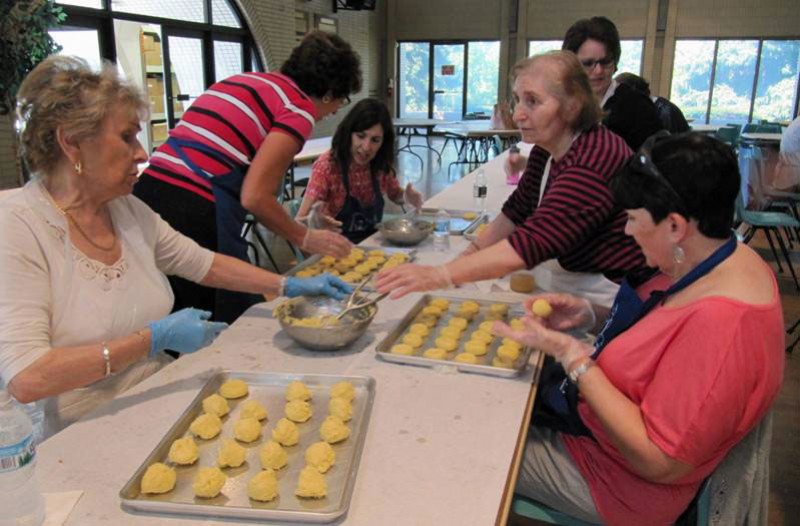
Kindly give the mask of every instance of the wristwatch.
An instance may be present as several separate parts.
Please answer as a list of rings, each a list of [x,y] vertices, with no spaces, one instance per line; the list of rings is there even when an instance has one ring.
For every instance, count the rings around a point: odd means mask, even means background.
[[[577,384],[580,377],[584,374],[591,368],[595,365],[595,361],[591,359],[587,359],[568,373],[568,376],[571,382]]]

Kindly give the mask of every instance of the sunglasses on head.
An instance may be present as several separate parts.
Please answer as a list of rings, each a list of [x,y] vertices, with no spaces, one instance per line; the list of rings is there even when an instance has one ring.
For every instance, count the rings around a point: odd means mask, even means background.
[[[636,172],[653,178],[657,180],[671,192],[677,200],[676,204],[682,209],[685,209],[684,200],[671,183],[661,172],[652,160],[652,151],[656,144],[670,135],[669,131],[661,130],[648,138],[631,158],[628,162],[628,167]]]
[[[593,59],[581,60],[580,62],[584,69],[591,71],[596,65],[600,65],[602,69],[607,69],[614,63],[614,59],[611,57],[605,57],[601,59]]]

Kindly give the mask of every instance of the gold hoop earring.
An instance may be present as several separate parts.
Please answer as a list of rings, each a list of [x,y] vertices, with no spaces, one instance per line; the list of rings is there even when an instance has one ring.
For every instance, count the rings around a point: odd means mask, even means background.
[[[79,161],[74,164],[74,169],[77,174],[80,175],[82,174],[82,165],[80,161]]]

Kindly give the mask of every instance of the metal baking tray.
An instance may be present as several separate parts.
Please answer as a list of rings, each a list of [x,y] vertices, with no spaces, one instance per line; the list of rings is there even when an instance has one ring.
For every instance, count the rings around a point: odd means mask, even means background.
[[[481,322],[485,320],[485,315],[489,306],[496,303],[509,304],[508,320],[514,317],[521,317],[524,313],[519,303],[499,300],[485,300],[475,298],[425,294],[412,307],[404,317],[377,346],[377,356],[385,361],[431,367],[452,367],[461,372],[469,372],[509,378],[517,377],[524,371],[528,364],[531,349],[525,346],[512,369],[492,366],[492,361],[503,338],[495,337],[492,342],[486,355],[479,357],[479,364],[468,364],[456,362],[451,359],[463,349],[463,344],[468,340],[467,333],[477,329]],[[447,325],[449,319],[453,317],[459,305],[468,300],[477,302],[481,308],[479,313],[468,326],[458,348],[448,354],[448,360],[436,360],[423,357],[421,352],[433,346],[439,330]],[[441,317],[414,355],[400,355],[391,353],[390,349],[395,343],[399,343],[401,338],[407,331],[416,316],[428,303],[432,298],[444,298],[450,301],[450,310]]]
[[[313,375],[221,371],[208,380],[189,406],[120,491],[122,506],[128,511],[168,514],[296,522],[327,523],[335,520],[347,512],[352,494],[375,395],[375,380],[369,377],[353,376]],[[228,400],[232,411],[223,418],[223,430],[216,438],[209,440],[196,439],[200,452],[198,461],[189,466],[174,466],[177,472],[176,486],[171,492],[160,495],[145,495],[140,492],[141,479],[146,469],[155,462],[171,463],[166,459],[173,440],[187,436],[190,423],[202,412],[202,400],[219,390],[221,383],[232,378],[242,379],[249,384],[249,396],[238,400]],[[294,495],[299,472],[305,465],[304,454],[309,445],[320,440],[318,427],[328,413],[329,387],[342,380],[350,381],[355,386],[356,396],[353,402],[353,418],[348,424],[352,432],[348,439],[332,446],[336,454],[336,462],[326,474],[329,495],[321,499],[301,499]],[[286,448],[289,465],[276,472],[279,483],[279,495],[274,501],[265,503],[250,500],[247,494],[247,482],[261,470],[258,451],[269,438],[277,421],[284,416],[285,388],[293,380],[303,381],[312,392],[312,419],[299,425],[301,439],[297,445]],[[233,422],[238,420],[241,402],[248,399],[259,400],[267,410],[269,417],[263,424],[263,437],[252,444],[241,444],[248,449],[247,461],[242,467],[222,469],[228,478],[219,496],[211,499],[196,498],[191,487],[193,478],[199,467],[216,466],[216,457],[223,438],[233,438]]]
[[[445,209],[450,218],[450,235],[463,235],[471,226],[482,218],[486,214],[472,210],[465,210]],[[417,216],[425,220],[435,223],[435,216],[440,209],[436,208],[422,208]],[[473,213],[477,214],[476,219],[464,219],[462,215],[466,213]]]
[[[487,214],[483,214],[476,220],[473,223],[468,229],[464,231],[464,237],[471,241],[477,239],[478,235],[478,230],[480,226],[488,223],[494,219]]]
[[[417,249],[411,248],[395,248],[380,246],[363,246],[359,245],[358,247],[366,252],[373,250],[381,250],[388,255],[396,253],[405,253],[408,257],[408,262],[412,262],[416,259]],[[286,275],[293,276],[298,272],[307,268],[312,265],[316,264],[324,256],[317,254],[308,258],[296,265],[286,272]],[[372,282],[372,278],[381,269],[375,269],[370,274],[370,280],[362,289],[366,291],[373,291]]]

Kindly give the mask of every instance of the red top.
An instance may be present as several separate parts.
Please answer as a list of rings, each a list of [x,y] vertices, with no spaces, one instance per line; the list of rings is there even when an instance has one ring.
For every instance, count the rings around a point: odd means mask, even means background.
[[[707,297],[681,307],[657,307],[632,327],[610,342],[596,361],[612,384],[640,408],[648,436],[666,456],[693,466],[693,470],[681,480],[666,485],[648,482],[632,472],[624,458],[613,445],[598,419],[585,401],[579,401],[580,416],[596,438],[564,436],[566,446],[588,484],[600,516],[609,524],[671,524],[685,510],[705,478],[709,476],[726,455],[764,416],[779,391],[784,369],[783,317],[777,283],[772,279],[774,299],[769,305],[754,305],[723,297]]]
[[[312,167],[312,171],[305,195],[316,201],[324,201],[327,205],[327,214],[334,217],[343,209],[346,194],[339,164],[334,159],[330,150],[319,157]],[[349,183],[351,195],[357,199],[365,206],[371,206],[375,198],[372,182],[372,176],[368,165],[359,166],[353,163],[349,167]],[[380,191],[387,195],[393,202],[398,202],[402,199],[403,191],[394,173],[378,172]]]

